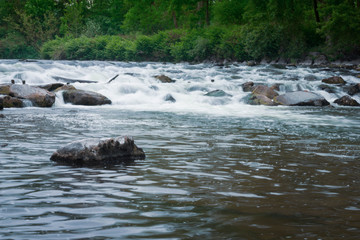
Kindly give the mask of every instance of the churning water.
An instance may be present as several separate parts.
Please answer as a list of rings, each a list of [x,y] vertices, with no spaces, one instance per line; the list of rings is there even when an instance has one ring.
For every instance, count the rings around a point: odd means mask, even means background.
[[[24,62],[1,60],[0,65],[0,83],[8,83],[10,79],[25,80],[28,84],[39,85],[55,82],[54,75],[66,78],[91,80],[99,83],[74,83],[77,88],[99,92],[112,100],[113,104],[108,106],[88,107],[64,104],[59,93],[54,107],[48,109],[29,107],[21,109],[4,109],[5,118],[0,118],[0,239],[7,239],[255,239],[359,239],[360,232],[360,108],[333,105],[329,107],[280,107],[252,106],[245,103],[246,93],[242,92],[241,84],[249,81],[270,85],[280,83],[280,91],[308,90],[321,94],[330,102],[346,94],[344,90],[336,86],[331,93],[321,90],[321,79],[340,74],[348,83],[357,83],[356,72],[346,70],[264,66],[250,67],[234,64],[224,67],[207,64],[192,65],[186,64],[52,61]],[[120,135],[131,135],[138,146],[143,148],[147,156],[146,160],[107,168],[77,168],[57,165],[48,160],[55,150],[71,141],[92,137],[114,137]],[[204,96],[207,91],[221,89],[232,96],[216,97]],[[152,76],[164,74],[177,81],[169,84],[159,82]],[[167,94],[172,95],[176,102],[164,101]],[[106,82],[118,73],[117,78],[110,83]],[[359,95],[353,97],[360,102]]]

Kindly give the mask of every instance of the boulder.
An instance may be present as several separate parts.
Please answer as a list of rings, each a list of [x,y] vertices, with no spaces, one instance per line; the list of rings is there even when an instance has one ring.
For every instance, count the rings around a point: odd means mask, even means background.
[[[42,107],[50,107],[54,104],[55,100],[55,94],[41,88],[37,87],[30,86],[26,84],[21,85],[19,84],[14,84],[10,86],[10,91],[9,95],[17,98],[30,100],[32,102],[33,106]]]
[[[6,108],[20,108],[24,107],[24,104],[22,100],[21,99],[9,96],[3,96],[5,97],[1,97],[1,98],[3,102],[3,107]]]
[[[176,102],[176,100],[171,94],[167,94],[164,98],[164,100],[170,102],[174,102],[172,103]]]
[[[262,105],[273,106],[277,105],[277,104],[273,102],[273,100],[267,97],[267,96],[255,94],[251,94],[249,99],[249,103],[253,105]]]
[[[345,82],[344,79],[342,77],[336,76],[332,76],[334,77],[327,78],[322,80],[322,82],[329,84],[338,84],[342,85],[346,84],[346,80]]]
[[[274,102],[281,105],[296,106],[324,106],[329,105],[329,102],[323,97],[317,94],[312,92],[302,91],[297,91],[295,92],[291,92],[280,95],[274,98]]]
[[[256,86],[252,92],[253,95],[262,95],[267,97],[271,99],[272,99],[277,96],[278,96],[278,93],[276,92],[271,88],[267,86],[263,85],[258,85],[260,86]]]
[[[313,65],[318,66],[324,66],[328,64],[329,62],[326,56],[325,55],[321,55],[321,54],[317,56],[316,57],[314,60]]]
[[[0,97],[0,110],[3,110],[3,98]]]
[[[351,96],[356,94],[360,92],[360,83],[352,85],[351,85],[348,90],[348,94],[351,95]]]
[[[81,105],[92,106],[99,105],[109,104],[113,103],[106,97],[101,94],[95,92],[80,90],[75,90],[77,89],[73,90],[69,90],[63,91],[63,98],[65,103],[71,103],[75,105]]]
[[[170,78],[164,75],[158,75],[154,76],[154,77],[163,83],[173,83],[177,81],[173,80]]]
[[[344,96],[340,98],[335,100],[334,103],[339,104],[337,105],[348,106],[360,106],[360,104],[355,100],[349,96],[347,95]]]
[[[134,140],[130,137],[125,136],[121,137],[106,139],[86,139],[70,143],[54,152],[51,157],[50,160],[54,161],[58,163],[77,166],[92,166],[107,165],[130,162],[138,159],[140,160],[145,159],[145,154],[143,150],[135,145]]]
[[[224,97],[229,96],[229,97],[233,96],[227,93],[222,90],[213,90],[215,91],[211,91],[205,94],[205,96],[216,97]]]
[[[245,83],[244,83],[241,85],[242,87],[243,92],[252,92],[254,89],[254,82],[250,81]]]
[[[51,84],[50,84],[39,86],[38,87],[46,90],[51,92],[65,85],[62,83],[53,83]]]

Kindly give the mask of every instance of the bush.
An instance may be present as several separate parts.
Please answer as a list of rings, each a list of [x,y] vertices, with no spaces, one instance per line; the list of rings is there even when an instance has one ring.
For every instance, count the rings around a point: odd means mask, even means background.
[[[5,38],[0,40],[0,58],[3,59],[34,59],[39,58],[39,52],[33,47],[28,45],[24,37],[20,34],[15,32],[16,33],[11,33],[7,34]]]

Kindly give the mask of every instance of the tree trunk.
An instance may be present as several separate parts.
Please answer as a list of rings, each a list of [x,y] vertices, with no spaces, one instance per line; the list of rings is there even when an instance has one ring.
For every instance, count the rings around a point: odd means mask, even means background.
[[[174,26],[177,30],[178,27],[177,18],[176,16],[176,12],[174,11],[172,11],[172,14]]]
[[[209,0],[206,0],[205,2],[206,6],[205,4],[206,10],[205,8],[206,14],[205,18],[206,22],[207,27],[208,26],[210,25],[210,21],[209,6]]]
[[[317,24],[318,23],[320,22],[319,12],[318,11],[318,7],[317,0],[313,0],[313,4],[314,12]]]

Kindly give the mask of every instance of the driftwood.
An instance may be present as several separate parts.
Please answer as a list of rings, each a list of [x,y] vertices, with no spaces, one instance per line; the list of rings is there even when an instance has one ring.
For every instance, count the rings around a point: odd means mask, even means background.
[[[108,84],[114,80],[120,75],[118,74],[116,75],[107,82]]]
[[[77,82],[82,83],[97,83],[97,81],[88,80],[72,79],[56,76],[52,76],[52,78],[58,81],[60,81],[68,83],[73,83]]]

